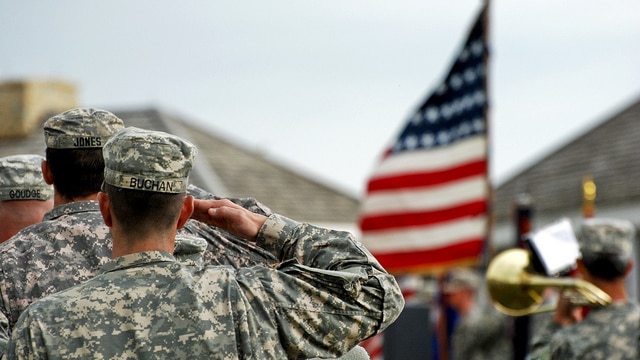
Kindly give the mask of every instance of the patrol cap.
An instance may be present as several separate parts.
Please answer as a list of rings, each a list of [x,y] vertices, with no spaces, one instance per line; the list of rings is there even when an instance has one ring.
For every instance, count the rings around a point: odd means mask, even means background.
[[[41,164],[44,158],[38,155],[14,155],[0,158],[0,201],[19,200],[49,200],[53,195],[53,188],[44,181],[41,169]]]
[[[48,148],[64,149],[93,148],[102,148],[109,138],[124,128],[123,121],[110,112],[103,110],[88,108],[74,108],[49,118],[44,124],[45,143]]]
[[[190,174],[197,151],[196,147],[187,141],[173,135],[162,132],[145,130],[133,127],[129,127],[112,137],[105,145],[103,149],[103,155],[105,162],[104,181],[109,184],[120,188],[167,193],[180,193],[186,191]]]
[[[454,268],[449,272],[444,285],[443,290],[446,293],[460,290],[465,289],[476,290],[479,288],[481,279],[480,278],[476,271],[468,268]]]
[[[635,237],[635,227],[629,220],[600,218],[593,218],[584,220],[577,235],[582,255],[601,254],[616,255],[625,258],[631,258],[632,254],[633,241]]]

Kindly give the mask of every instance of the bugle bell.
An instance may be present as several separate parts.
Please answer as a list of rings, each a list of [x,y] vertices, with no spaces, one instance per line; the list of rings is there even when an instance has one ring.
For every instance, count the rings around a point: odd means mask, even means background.
[[[489,264],[486,274],[487,289],[494,306],[500,311],[511,316],[522,316],[554,309],[543,309],[542,305],[544,300],[543,293],[546,288],[556,288],[568,297],[573,305],[607,306],[612,302],[610,296],[595,285],[581,279],[569,278],[554,278],[541,275],[534,270],[531,261],[529,251],[517,248],[501,251]]]

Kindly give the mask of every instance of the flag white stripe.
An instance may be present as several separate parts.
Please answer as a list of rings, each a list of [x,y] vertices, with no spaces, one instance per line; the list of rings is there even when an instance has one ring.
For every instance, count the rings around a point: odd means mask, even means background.
[[[361,217],[376,215],[389,214],[389,215],[408,211],[428,211],[451,207],[474,200],[483,200],[487,198],[488,194],[488,184],[484,175],[479,175],[458,181],[446,183],[441,185],[420,189],[395,189],[370,193],[364,200],[361,209]]]
[[[470,161],[484,159],[486,158],[486,137],[482,136],[477,136],[460,140],[449,146],[439,148],[414,151],[395,154],[384,159],[375,170],[372,178],[416,172],[434,171],[438,170],[451,168],[453,164],[462,164]]]
[[[484,215],[472,218],[462,218],[450,222],[422,227],[393,229],[394,230],[376,231],[370,231],[363,234],[362,244],[373,253],[390,253],[417,250],[427,250],[455,244],[454,239],[467,239],[482,236],[486,233],[487,219]]]

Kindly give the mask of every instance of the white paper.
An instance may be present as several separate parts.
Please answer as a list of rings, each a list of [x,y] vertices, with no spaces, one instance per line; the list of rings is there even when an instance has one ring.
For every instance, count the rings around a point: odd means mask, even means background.
[[[553,275],[573,267],[580,255],[579,246],[570,222],[567,218],[546,227],[533,234],[530,238],[531,243],[535,248],[548,275]]]

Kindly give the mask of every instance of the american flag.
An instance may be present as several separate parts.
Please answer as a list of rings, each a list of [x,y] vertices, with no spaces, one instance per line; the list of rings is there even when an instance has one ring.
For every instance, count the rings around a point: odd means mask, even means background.
[[[479,15],[464,45],[460,50],[447,76],[412,115],[369,179],[366,195],[363,201],[359,222],[363,243],[390,273],[436,273],[454,265],[475,265],[480,260],[488,228],[487,208],[489,195],[487,119],[488,99],[486,85],[488,52],[485,38],[486,4]]]

